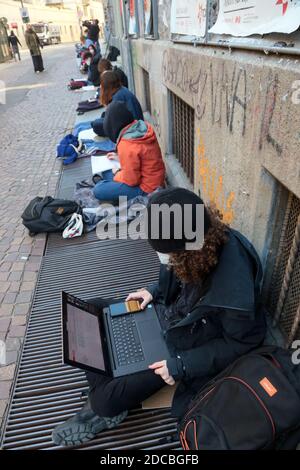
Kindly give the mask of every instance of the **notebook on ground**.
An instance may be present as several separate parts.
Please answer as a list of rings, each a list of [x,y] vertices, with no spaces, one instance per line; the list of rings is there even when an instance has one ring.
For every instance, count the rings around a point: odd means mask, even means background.
[[[120,169],[120,163],[116,160],[111,160],[105,155],[101,156],[91,156],[92,174],[95,175],[101,173],[108,170],[119,169]]]

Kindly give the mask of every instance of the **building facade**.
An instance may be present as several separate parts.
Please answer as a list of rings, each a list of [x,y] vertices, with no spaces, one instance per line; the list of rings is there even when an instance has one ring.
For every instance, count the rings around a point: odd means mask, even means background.
[[[61,42],[78,42],[80,37],[80,26],[83,20],[98,19],[102,30],[104,25],[104,16],[102,0],[23,0],[23,6],[28,9],[29,17],[31,23],[45,22],[46,23],[50,22],[60,26]],[[7,27],[8,31],[13,30],[18,37],[22,45],[25,45],[24,33],[26,26],[22,21],[20,12],[21,2],[16,0],[0,0],[0,8],[1,16],[7,20]]]
[[[217,20],[219,1],[207,0],[204,12],[199,7],[198,20],[201,14],[206,20],[203,37],[196,37],[192,34],[176,34],[171,28],[171,0],[128,1],[111,0],[104,2],[106,20],[110,29],[110,42],[121,50],[123,65],[130,78],[130,83],[154,126],[164,154],[170,183],[191,188],[200,195],[206,203],[214,203],[222,213],[225,221],[243,233],[252,241],[260,255],[265,270],[264,299],[271,314],[280,320],[287,342],[300,337],[300,162],[299,154],[300,130],[300,32],[238,38],[208,33]]]

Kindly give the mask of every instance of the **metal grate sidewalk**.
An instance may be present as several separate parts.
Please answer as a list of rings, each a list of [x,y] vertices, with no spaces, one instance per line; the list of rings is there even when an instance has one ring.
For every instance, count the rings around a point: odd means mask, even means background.
[[[129,292],[149,284],[157,278],[159,267],[159,259],[145,241],[118,240],[98,241],[94,233],[79,239],[67,241],[56,235],[50,235],[42,262],[20,361],[2,438],[2,448],[7,449],[57,449],[51,441],[51,432],[55,426],[69,418],[83,406],[82,392],[87,390],[85,375],[82,371],[62,364],[60,297],[61,290],[65,290],[86,300],[95,297],[124,297]],[[131,411],[127,419],[116,429],[101,433],[95,440],[80,447],[82,449],[148,449],[173,449],[179,446],[177,439],[173,440],[176,429],[176,422],[171,418],[169,409],[145,411],[140,409]],[[71,197],[72,184],[87,175],[89,168],[86,160],[82,160],[73,168],[63,170],[58,197]]]

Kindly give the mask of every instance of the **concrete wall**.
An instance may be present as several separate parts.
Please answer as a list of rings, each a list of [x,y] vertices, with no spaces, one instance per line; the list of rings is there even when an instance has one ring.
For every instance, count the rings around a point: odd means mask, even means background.
[[[148,71],[150,76],[151,100],[154,125],[164,153],[170,153],[169,137],[170,115],[168,105],[168,89],[175,93],[195,109],[195,142],[194,146],[195,172],[194,189],[201,194],[206,202],[213,201],[223,213],[225,221],[241,231],[253,241],[261,255],[265,253],[269,226],[272,222],[272,205],[276,196],[276,179],[300,198],[300,160],[299,156],[300,134],[300,104],[295,104],[300,95],[293,87],[300,78],[300,62],[291,57],[268,56],[258,52],[229,51],[224,49],[201,46],[175,45],[166,40],[152,41],[139,39],[131,41],[136,94],[144,105],[144,88],[142,68]]]

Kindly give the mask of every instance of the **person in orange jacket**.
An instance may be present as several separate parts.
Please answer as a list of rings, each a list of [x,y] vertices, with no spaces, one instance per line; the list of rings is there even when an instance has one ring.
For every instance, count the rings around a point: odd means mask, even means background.
[[[102,173],[102,180],[94,187],[94,194],[97,199],[101,201],[118,202],[120,196],[126,196],[129,200],[139,196],[146,196],[159,188],[164,187],[165,175],[165,167],[159,145],[154,131],[150,124],[140,120],[134,120],[133,116],[124,103],[120,102],[113,102],[108,106],[105,117],[104,124],[104,129],[106,134],[111,140],[117,144],[117,153],[109,153],[107,158],[119,160],[120,164],[120,170],[109,170]]]

